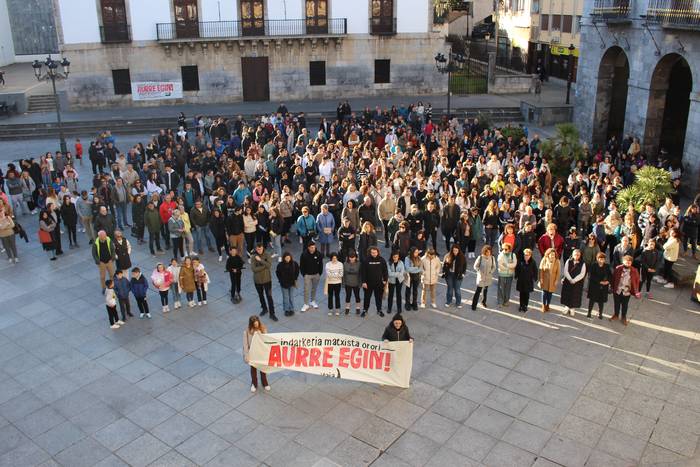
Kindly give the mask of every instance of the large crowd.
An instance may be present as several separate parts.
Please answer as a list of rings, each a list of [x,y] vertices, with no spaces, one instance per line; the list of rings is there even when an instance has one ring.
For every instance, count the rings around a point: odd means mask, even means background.
[[[636,169],[651,163],[670,171],[677,189],[681,173],[660,158],[647,159],[635,138],[611,139],[604,149],[588,151],[562,179],[552,174],[539,137],[520,127],[521,139],[505,136],[505,129],[482,125],[478,119],[433,118],[431,106],[414,105],[353,111],[347,101],[338,105],[336,118],[308,126],[305,114],[291,114],[283,104],[273,113],[253,119],[180,115],[174,129],[163,129],[148,142],[120,151],[116,137],[107,130],[85,147],[76,139],[73,151],[50,153],[9,164],[1,179],[0,240],[11,264],[19,262],[16,235],[24,232],[20,223],[24,215],[39,216],[38,239],[51,262],[59,258],[66,243],[71,250],[87,242],[99,272],[110,324],[116,330],[131,316],[130,295],[135,299],[141,319],[151,317],[146,291],[157,290],[163,313],[182,307],[206,306],[209,274],[203,263],[206,247],[229,275],[231,302],[241,302],[241,274],[252,274],[261,309],[259,314],[277,322],[276,307],[288,317],[318,309],[319,287],[326,293],[328,316],[367,315],[373,302],[377,314],[396,313],[384,336],[410,336],[401,316],[402,311],[453,306],[462,309],[462,282],[468,270],[476,275],[470,307],[509,307],[514,283],[520,312],[528,312],[532,293],[541,290],[541,312],[549,313],[554,293],[560,291],[561,312],[574,315],[581,306],[589,319],[595,307],[601,319],[610,293],[615,304],[609,318],[627,324],[629,298],[652,297],[652,283],[674,288],[673,267],[681,252],[696,255],[700,210],[695,202],[681,212],[679,193],[672,194],[662,206],[647,205],[642,212],[617,210],[616,193],[634,181]],[[153,258],[164,257],[151,272],[131,265],[131,241],[147,245]],[[75,166],[88,159],[94,177],[80,181]],[[246,340],[265,327],[257,316],[246,331]],[[294,304],[294,289],[303,287],[303,305]],[[302,253],[296,259],[290,251],[292,242],[300,242]],[[437,298],[437,283],[447,285],[443,301]],[[272,296],[273,279],[279,282],[282,297]]]

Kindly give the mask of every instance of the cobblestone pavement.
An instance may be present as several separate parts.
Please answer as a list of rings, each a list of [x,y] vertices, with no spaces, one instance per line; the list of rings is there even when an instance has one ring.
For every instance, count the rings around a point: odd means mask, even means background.
[[[700,430],[700,308],[688,300],[688,290],[654,289],[655,299],[632,300],[630,326],[554,312],[544,315],[533,309],[524,315],[518,313],[515,297],[509,308],[479,308],[476,312],[443,307],[403,313],[416,340],[411,388],[405,390],[286,372],[271,375],[272,391],[250,394],[248,369],[241,357],[242,332],[249,315],[260,311],[249,271],[244,272],[244,303],[234,306],[228,300],[228,278],[212,253],[203,257],[212,280],[207,306],[155,314],[152,320],[131,319],[119,331],[109,329],[95,267],[82,234],[80,247],[51,262],[37,244],[34,219],[21,218],[30,235],[30,243],[19,242],[20,264],[0,263],[0,465],[133,466],[245,465],[290,466],[419,465],[442,466],[623,466],[684,462],[688,466],[700,464],[696,452]],[[329,331],[378,339],[387,321],[372,312],[368,318],[326,316],[320,293],[321,310],[268,323],[271,331]],[[156,260],[134,242],[133,262],[149,274]],[[469,272],[463,283],[463,295],[470,301],[475,277]],[[158,310],[158,297],[148,296],[153,310]],[[275,283],[274,297],[281,302],[281,294]],[[300,289],[294,301],[301,306]],[[488,302],[494,304],[495,289]]]

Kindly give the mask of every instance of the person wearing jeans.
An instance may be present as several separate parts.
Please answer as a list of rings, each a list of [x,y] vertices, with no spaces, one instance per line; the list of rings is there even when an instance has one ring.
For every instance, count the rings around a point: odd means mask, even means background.
[[[405,309],[418,311],[418,291],[420,283],[422,268],[422,260],[420,256],[420,252],[417,248],[413,247],[404,261],[404,267],[406,272],[409,276],[409,283],[406,287],[405,298]]]
[[[392,313],[394,295],[396,299],[397,313],[402,313],[401,291],[404,279],[405,269],[403,261],[402,262],[398,251],[392,252],[390,260],[388,264],[388,304],[387,309],[390,314]]]
[[[539,284],[542,290],[542,307],[541,311],[544,313],[548,312],[553,294],[556,290],[559,281],[560,269],[560,263],[555,248],[548,248],[545,252],[539,266]]]
[[[283,309],[285,316],[292,316],[294,312],[293,296],[299,274],[299,266],[297,262],[293,260],[291,253],[286,252],[281,256],[282,261],[278,265],[276,269],[276,275],[278,279],[282,293],[283,303]]]
[[[613,275],[612,287],[614,304],[614,312],[613,316],[609,318],[610,321],[617,320],[619,316],[622,324],[628,325],[627,314],[629,301],[631,296],[640,297],[639,286],[640,279],[637,269],[632,266],[633,259],[632,256],[627,255],[623,257],[623,263],[615,268]]]
[[[210,252],[214,252],[214,241],[209,227],[210,215],[210,211],[205,207],[203,205],[202,201],[198,199],[195,203],[189,214],[192,230],[191,230],[194,240],[194,249],[201,254],[203,253],[202,244],[203,238],[206,243],[207,248]]]
[[[272,261],[270,256],[265,250],[262,244],[258,243],[253,251],[251,259],[251,268],[253,273],[255,286],[259,297],[261,308],[260,316],[265,316],[269,311],[270,317],[273,321],[279,321],[275,314],[274,305],[271,289],[272,285],[271,272]]]
[[[501,252],[498,256],[497,264],[498,274],[498,290],[497,305],[507,307],[510,300],[511,290],[513,279],[517,265],[518,264],[516,255],[512,251],[512,245],[509,243],[503,243]]]
[[[243,355],[244,361],[248,364],[250,364],[250,348],[253,337],[256,333],[266,334],[267,330],[264,324],[260,320],[258,316],[253,315],[249,319],[248,325],[244,331],[243,338]],[[258,370],[254,366],[250,365],[251,383],[251,392],[257,392],[258,381],[257,374]],[[267,375],[260,370],[260,374],[263,387],[267,392],[271,389],[267,379]]]
[[[307,246],[301,256],[300,261],[300,272],[304,279],[304,304],[301,309],[302,313],[312,307],[318,309],[318,305],[315,300],[318,286],[323,269],[323,256],[317,251],[315,242],[311,241]]]

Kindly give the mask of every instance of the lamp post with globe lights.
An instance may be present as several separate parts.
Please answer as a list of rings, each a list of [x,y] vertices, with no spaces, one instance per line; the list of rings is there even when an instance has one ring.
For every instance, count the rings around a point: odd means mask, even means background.
[[[67,147],[62,124],[60,103],[56,87],[56,80],[63,80],[67,79],[70,71],[70,63],[65,57],[59,62],[48,56],[43,63],[35,60],[32,65],[36,77],[38,81],[51,81],[57,116],[61,152],[65,154],[67,151]],[[63,71],[58,70],[59,65],[62,67]],[[45,66],[45,71],[41,70]]]

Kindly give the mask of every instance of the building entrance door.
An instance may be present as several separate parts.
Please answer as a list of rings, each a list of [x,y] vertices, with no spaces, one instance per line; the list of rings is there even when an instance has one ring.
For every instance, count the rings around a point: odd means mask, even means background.
[[[244,101],[269,101],[270,97],[269,82],[269,66],[268,57],[242,57],[241,60],[243,91],[243,97]]]

